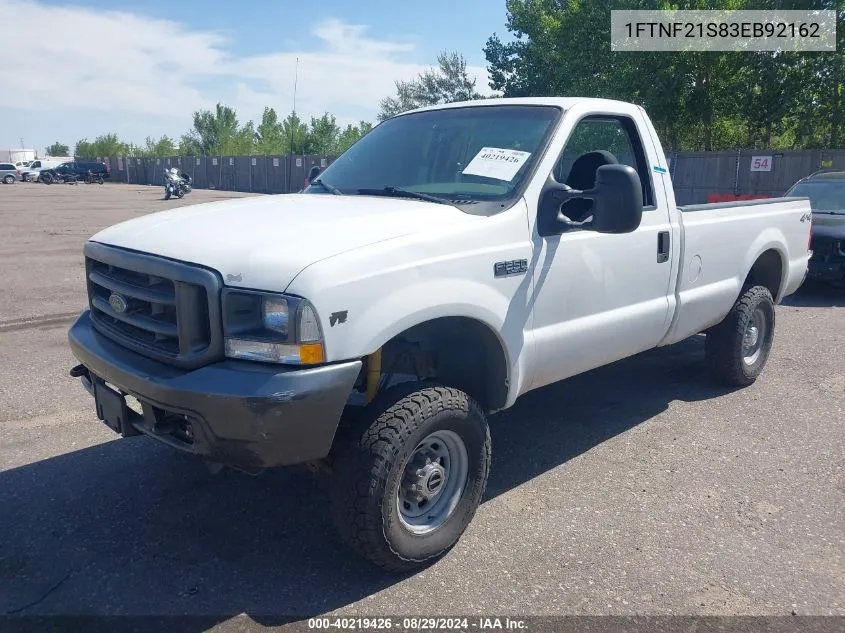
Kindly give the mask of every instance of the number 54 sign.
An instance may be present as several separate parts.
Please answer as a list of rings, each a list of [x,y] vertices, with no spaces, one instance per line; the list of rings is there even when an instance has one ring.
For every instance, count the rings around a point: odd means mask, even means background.
[[[768,172],[772,170],[772,156],[751,156],[751,164],[750,171],[754,172],[757,171],[761,171]]]

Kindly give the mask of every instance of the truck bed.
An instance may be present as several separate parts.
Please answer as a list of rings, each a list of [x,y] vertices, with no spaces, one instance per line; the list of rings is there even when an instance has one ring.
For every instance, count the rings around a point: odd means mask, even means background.
[[[733,305],[750,271],[762,255],[778,269],[775,302],[794,292],[803,283],[809,251],[810,205],[808,198],[775,198],[771,199],[705,204],[680,207],[679,222],[676,244],[681,244],[674,297],[676,305],[675,316],[669,332],[661,344],[670,344],[705,330],[721,321]],[[805,231],[796,231],[793,225],[806,227]]]

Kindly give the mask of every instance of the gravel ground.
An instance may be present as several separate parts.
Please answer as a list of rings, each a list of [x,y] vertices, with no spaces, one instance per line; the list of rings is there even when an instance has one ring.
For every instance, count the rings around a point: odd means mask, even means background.
[[[734,392],[716,388],[706,379],[700,338],[650,352],[526,395],[514,408],[491,418],[494,460],[486,498],[465,536],[448,556],[419,574],[385,575],[349,553],[333,532],[327,512],[327,481],[296,467],[251,477],[229,471],[211,477],[200,463],[143,437],[120,440],[95,418],[92,399],[66,372],[75,363],[66,343],[66,329],[85,304],[81,247],[97,229],[140,214],[244,194],[197,190],[181,201],[162,201],[160,187],[20,184],[0,187],[0,484],[0,614],[206,614],[222,621],[242,612],[260,622],[276,615],[310,616],[338,610],[350,614],[648,614],[845,615],[845,478],[842,471],[845,442],[845,292],[807,286],[778,309],[775,347],[763,377],[754,386]]]

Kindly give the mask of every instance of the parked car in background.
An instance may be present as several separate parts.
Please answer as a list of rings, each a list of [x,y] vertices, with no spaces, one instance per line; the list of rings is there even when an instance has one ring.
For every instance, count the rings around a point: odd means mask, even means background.
[[[27,168],[21,170],[22,174],[22,180],[27,181],[38,181],[40,173],[43,169],[53,169],[65,163],[72,162],[74,158],[68,157],[49,157],[42,159],[34,159]]]
[[[813,254],[809,262],[808,277],[836,283],[845,283],[845,171],[820,171],[798,181],[785,195],[789,197],[809,197],[812,210],[812,228],[811,247]]]
[[[75,161],[71,163],[71,168],[83,179],[86,174],[91,173],[96,177],[109,178],[110,176],[110,172],[109,168],[105,163],[93,161]]]
[[[110,177],[108,168],[104,163],[83,161],[70,161],[62,164],[52,169],[40,171],[39,180],[48,184],[59,177],[63,178],[69,175],[75,176],[79,181],[84,181],[89,177],[101,181]]]
[[[6,184],[12,184],[21,179],[21,172],[13,163],[0,163],[0,180]]]

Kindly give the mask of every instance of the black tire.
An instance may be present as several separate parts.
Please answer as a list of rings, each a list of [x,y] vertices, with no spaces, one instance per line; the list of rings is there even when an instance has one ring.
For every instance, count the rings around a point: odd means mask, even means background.
[[[8,175],[4,177],[4,183],[7,184],[14,184],[16,179],[15,178],[15,177],[11,175]]]
[[[165,190],[164,196],[164,200],[169,200],[171,196],[171,192],[169,188],[166,187]]]
[[[390,571],[405,571],[420,567],[442,556],[456,543],[472,519],[484,493],[490,466],[491,442],[485,415],[476,402],[466,394],[456,389],[416,382],[400,385],[381,394],[371,406],[370,425],[352,433],[347,441],[341,439],[333,475],[332,513],[337,528],[344,540],[355,550],[379,566]],[[452,510],[438,527],[424,534],[415,533],[403,523],[398,496],[406,465],[422,441],[437,433],[453,433],[460,437],[466,449],[466,481]]]
[[[705,343],[706,357],[711,371],[716,379],[729,386],[743,387],[752,384],[762,372],[768,358],[773,342],[775,323],[775,311],[773,299],[768,289],[761,286],[747,287],[722,322],[708,331]],[[752,346],[747,345],[754,339],[750,326],[757,328],[756,344]],[[746,341],[746,333],[749,337]]]
[[[182,198],[184,197],[184,192],[181,188],[177,188],[176,193],[177,198],[181,199]]]
[[[43,182],[43,183],[48,185],[53,184],[54,179],[52,175],[48,173],[46,174],[42,174],[39,179]]]

